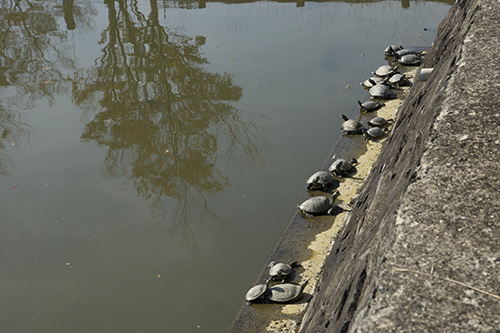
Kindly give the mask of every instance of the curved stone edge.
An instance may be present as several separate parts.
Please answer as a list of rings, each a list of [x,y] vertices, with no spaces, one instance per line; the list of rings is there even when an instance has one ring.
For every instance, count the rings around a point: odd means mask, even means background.
[[[300,332],[414,332],[491,331],[500,330],[500,300],[494,297],[500,294],[500,139],[500,119],[498,90],[500,83],[499,31],[500,3],[495,0],[465,0],[456,2],[441,24],[435,41],[422,66],[435,68],[428,81],[415,83],[398,114],[394,130],[358,197],[343,233],[335,243],[325,266],[322,278],[303,319]]]

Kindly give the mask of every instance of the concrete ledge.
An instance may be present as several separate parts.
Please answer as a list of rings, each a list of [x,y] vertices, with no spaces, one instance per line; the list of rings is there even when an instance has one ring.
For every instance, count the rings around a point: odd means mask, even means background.
[[[426,82],[416,82],[398,114],[394,131],[359,195],[344,232],[335,243],[325,266],[323,275],[302,323],[301,332],[444,332],[463,331],[486,332],[500,331],[500,282],[500,106],[499,90],[500,86],[500,2],[496,0],[458,0],[441,24],[436,40],[422,67],[435,67],[431,77]]]

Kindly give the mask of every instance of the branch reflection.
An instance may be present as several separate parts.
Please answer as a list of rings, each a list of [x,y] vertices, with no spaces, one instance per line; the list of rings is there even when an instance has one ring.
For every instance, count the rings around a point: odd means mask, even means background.
[[[94,118],[87,123],[82,137],[83,141],[94,141],[108,148],[105,159],[104,174],[108,177],[127,177],[142,198],[151,201],[154,215],[163,216],[173,213],[179,227],[183,224],[185,233],[196,212],[200,218],[222,223],[208,206],[206,196],[215,194],[229,185],[229,179],[219,169],[217,163],[218,157],[225,156],[232,160],[243,159],[248,163],[261,163],[261,151],[264,146],[264,137],[256,124],[243,120],[243,113],[231,104],[242,98],[242,88],[234,84],[229,74],[208,73],[202,66],[208,63],[199,50],[205,39],[199,36],[194,38],[170,32],[158,22],[158,2],[151,0],[149,16],[145,16],[139,9],[136,1],[106,1],[108,12],[109,26],[102,35],[101,43],[105,45],[95,67],[85,72],[81,72],[73,90],[73,97],[76,103],[91,112],[96,109],[101,110],[90,116]]]

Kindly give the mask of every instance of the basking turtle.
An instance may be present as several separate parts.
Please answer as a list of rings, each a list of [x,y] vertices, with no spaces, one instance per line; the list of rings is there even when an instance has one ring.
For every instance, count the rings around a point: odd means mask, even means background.
[[[367,101],[363,103],[361,101],[357,100],[357,102],[359,106],[361,111],[370,112],[375,111],[379,109],[384,106],[385,106],[385,103],[380,103],[373,101]]]
[[[270,270],[269,268],[269,272],[271,279],[279,280],[281,279],[283,283],[286,278],[291,272],[294,267],[299,266],[299,263],[295,261],[290,264],[280,263],[275,264],[274,260],[269,264]]]
[[[366,88],[370,88],[379,83],[382,83],[384,80],[384,78],[376,76],[372,77],[371,77],[360,83],[360,84]]]
[[[396,73],[398,65],[393,67],[388,65],[382,65],[374,72],[372,73],[380,77],[386,77]]]
[[[265,282],[264,284],[258,284],[249,289],[245,296],[246,302],[247,305],[251,305],[252,302],[256,300],[264,294],[268,289],[269,284],[272,278],[268,278]]]
[[[421,63],[422,59],[423,58],[418,55],[414,54],[408,54],[403,56],[398,59],[398,63],[405,66],[419,66]]]
[[[397,73],[393,75],[392,75],[387,82],[392,85],[398,88],[402,87],[403,86],[407,86],[411,85],[411,81],[403,74]]]
[[[388,56],[393,56],[395,52],[399,51],[399,50],[403,49],[403,46],[399,45],[390,45],[384,50],[384,54]]]
[[[332,183],[334,179],[330,173],[326,171],[317,171],[317,172],[310,176],[306,181],[307,186],[306,189],[308,191],[317,190],[321,190],[325,192],[329,191],[328,190],[328,186]]]
[[[335,198],[340,194],[337,190],[332,196],[332,200],[325,196],[318,196],[310,198],[305,201],[300,205],[296,207],[303,212],[308,217],[313,217],[314,215],[331,214],[333,213],[335,207],[334,204]]]
[[[401,57],[406,55],[413,54],[420,55],[422,52],[416,49],[409,48],[406,48],[398,50],[393,54],[395,58],[395,60],[397,60],[401,58]]]
[[[374,127],[367,129],[363,128],[363,133],[365,137],[365,140],[370,140],[368,139],[375,140],[381,138],[387,133],[387,130],[379,127]]]
[[[349,176],[355,172],[355,170],[354,165],[359,164],[357,160],[353,158],[350,163],[344,159],[336,159],[330,166],[328,170],[337,177],[345,177]]]
[[[390,119],[386,119],[382,117],[374,117],[368,121],[368,125],[372,127],[381,127],[379,128],[387,127],[391,122],[392,124],[393,119],[389,118]]]
[[[369,89],[369,93],[371,97],[371,98],[376,99],[374,98],[383,99],[393,99],[397,98],[396,94],[386,85],[382,84],[378,84]]]
[[[363,126],[360,122],[352,119],[349,119],[346,115],[342,114],[341,115],[341,116],[344,121],[341,125],[342,134],[346,135],[351,134],[361,134]]]
[[[269,289],[269,295],[268,297],[270,301],[283,303],[284,302],[289,302],[297,299],[301,296],[303,291],[305,287],[308,283],[308,280],[299,285],[290,283],[279,284],[275,285]]]

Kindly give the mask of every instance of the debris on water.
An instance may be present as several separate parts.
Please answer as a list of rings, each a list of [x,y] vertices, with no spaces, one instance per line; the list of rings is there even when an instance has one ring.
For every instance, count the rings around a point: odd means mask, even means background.
[[[11,187],[10,186],[10,190],[12,190],[17,188],[21,185],[15,185]]]

